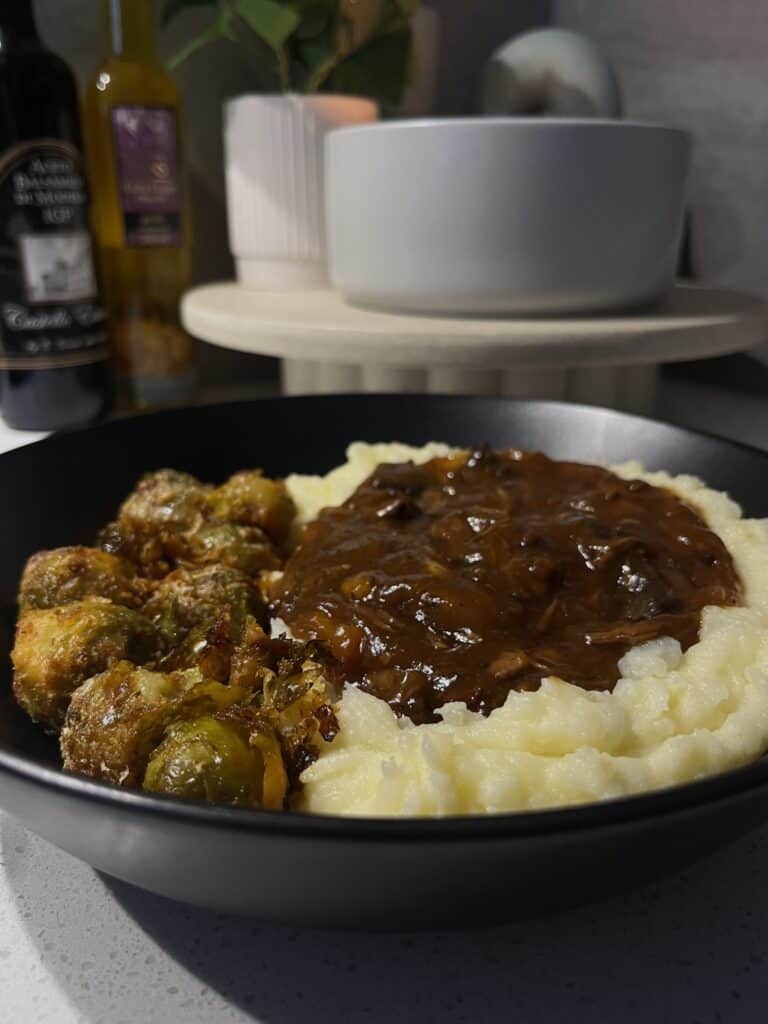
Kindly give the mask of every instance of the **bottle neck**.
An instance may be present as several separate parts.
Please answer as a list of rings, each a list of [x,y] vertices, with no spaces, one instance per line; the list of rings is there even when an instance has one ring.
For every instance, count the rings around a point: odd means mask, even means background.
[[[32,0],[0,0],[0,34],[4,36],[33,40],[37,41],[39,37],[37,31],[32,4]]]
[[[156,32],[153,0],[102,0],[104,15],[104,25],[106,49],[109,54],[132,60],[154,61],[156,57]]]

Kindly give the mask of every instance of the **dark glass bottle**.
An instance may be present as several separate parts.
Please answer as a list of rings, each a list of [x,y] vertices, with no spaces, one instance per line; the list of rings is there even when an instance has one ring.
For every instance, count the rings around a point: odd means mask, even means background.
[[[98,418],[108,404],[105,323],[94,266],[75,79],[65,63],[40,42],[30,0],[0,0],[0,412],[9,426],[21,429],[50,430],[85,424]]]

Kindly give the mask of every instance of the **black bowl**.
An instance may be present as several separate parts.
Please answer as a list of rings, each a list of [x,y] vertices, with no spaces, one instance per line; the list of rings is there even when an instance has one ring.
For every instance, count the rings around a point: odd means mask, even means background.
[[[715,488],[728,491],[752,517],[768,515],[768,454],[645,419],[604,410],[555,403],[479,398],[365,395],[265,400],[157,414],[58,437],[0,456],[0,605],[0,805],[35,832],[105,872],[175,899],[278,921],[328,925],[429,926],[499,920],[607,895],[694,860],[768,819],[768,760],[665,791],[568,809],[479,817],[397,820],[356,819],[238,810],[176,801],[123,790],[60,771],[56,746],[19,711],[11,697],[9,658],[17,583],[25,558],[38,549],[76,542],[89,543],[143,471],[168,465],[216,482],[241,467],[259,465],[269,473],[322,472],[341,462],[349,440],[425,442],[434,439],[462,445],[478,443],[541,449],[556,457],[612,462],[637,457],[649,467],[699,475]]]

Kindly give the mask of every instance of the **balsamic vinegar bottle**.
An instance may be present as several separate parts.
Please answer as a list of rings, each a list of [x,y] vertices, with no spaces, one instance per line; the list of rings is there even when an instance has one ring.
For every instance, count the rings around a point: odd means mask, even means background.
[[[8,425],[19,429],[50,430],[85,424],[99,417],[107,405],[107,380],[105,322],[94,266],[75,79],[65,63],[45,47],[37,34],[31,0],[0,0],[0,412]]]

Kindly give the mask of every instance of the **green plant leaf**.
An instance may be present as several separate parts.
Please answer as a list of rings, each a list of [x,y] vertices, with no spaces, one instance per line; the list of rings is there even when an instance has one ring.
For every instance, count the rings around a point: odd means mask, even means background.
[[[360,5],[348,10],[342,0],[222,0],[218,6],[216,0],[163,0],[162,20],[164,25],[186,8],[219,6],[216,19],[176,54],[168,66],[176,67],[210,42],[223,38],[243,46],[250,54],[255,67],[263,74],[269,69],[271,80],[285,90],[302,85],[307,91],[332,90],[369,96],[386,104],[398,104],[410,73],[411,45],[410,19],[418,7],[420,0],[361,0]]]
[[[338,18],[338,0],[292,0],[288,5],[296,11],[300,19],[294,34],[297,40],[305,40],[312,39],[325,33],[331,28],[335,28]]]
[[[343,41],[341,37],[341,19],[337,0],[320,0],[325,13],[325,22],[321,30],[312,34],[298,30],[291,40],[291,47],[294,61],[304,72],[303,89],[308,92],[315,92],[330,73],[346,54],[343,48]],[[313,0],[299,0],[308,6]]]
[[[233,0],[231,7],[246,24],[275,51],[280,50],[299,24],[300,16],[295,9],[271,0]]]
[[[216,0],[165,0],[161,13],[161,25],[164,27],[175,17],[184,10],[188,8],[208,6],[211,7],[216,5]]]
[[[410,28],[374,37],[362,47],[348,56],[331,73],[323,85],[323,90],[367,96],[385,105],[397,106],[401,101],[410,76],[412,44],[412,34]]]
[[[313,77],[314,72],[332,62],[337,55],[336,33],[327,31],[309,39],[297,39],[294,46],[295,56],[306,71],[309,80]]]
[[[174,70],[195,53],[210,43],[220,39],[231,38],[227,15],[221,11],[217,19],[195,36],[170,59],[167,65],[169,70]]]
[[[284,50],[282,50],[283,64],[275,51],[240,18],[233,15],[230,21],[228,38],[247,56],[252,78],[251,87],[255,92],[272,92],[289,87],[283,83],[282,77],[288,70]]]
[[[230,0],[229,7],[233,16],[233,24],[239,20],[246,29],[246,46],[248,32],[268,45],[273,52],[277,63],[278,81],[280,90],[287,91],[293,88],[291,61],[287,46],[287,40],[298,24],[300,19],[299,14],[289,6],[282,5],[274,0]],[[236,37],[241,39],[241,34],[235,30]]]

